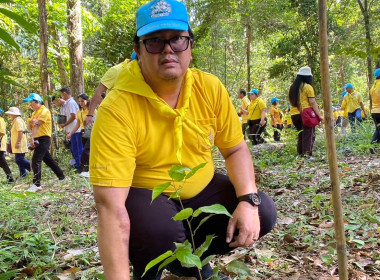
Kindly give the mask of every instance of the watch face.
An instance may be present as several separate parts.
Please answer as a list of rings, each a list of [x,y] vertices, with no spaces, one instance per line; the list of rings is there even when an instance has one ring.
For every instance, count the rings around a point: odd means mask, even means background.
[[[261,204],[261,200],[259,196],[257,196],[259,195],[255,193],[253,194],[252,195],[252,201],[255,205],[259,205]]]

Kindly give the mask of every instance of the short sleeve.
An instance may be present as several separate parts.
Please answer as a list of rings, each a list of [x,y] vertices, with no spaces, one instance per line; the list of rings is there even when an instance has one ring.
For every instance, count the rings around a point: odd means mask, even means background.
[[[267,108],[266,104],[260,97],[258,104],[258,106],[260,110],[265,109]]]
[[[0,133],[5,134],[6,134],[6,129],[5,122],[6,121],[0,120]]]
[[[50,111],[48,109],[44,109],[42,113],[39,115],[38,120],[44,123],[48,122],[50,117]]]
[[[71,103],[70,101],[69,107],[68,110],[69,108],[69,112],[70,114],[74,114],[76,115],[78,111],[79,108],[78,107],[75,101],[73,99]]]
[[[24,131],[25,129],[25,127],[21,119],[16,119],[15,126],[16,131]]]
[[[270,110],[270,115],[274,116],[275,114],[275,110],[272,106]]]
[[[358,98],[358,102],[361,103],[363,102],[363,98],[361,94],[359,94]]]
[[[90,170],[91,178],[90,180],[92,185],[110,187],[131,187],[134,173],[136,165],[136,134],[131,124],[127,122],[122,112],[117,111],[114,106],[107,105],[100,107],[91,135],[91,141]]]
[[[215,143],[217,147],[222,149],[234,147],[242,141],[243,141],[243,135],[241,129],[241,125],[238,116],[234,107],[231,101],[227,91],[219,81],[218,89],[220,92],[219,96],[221,96],[216,113],[217,132],[215,138]]]
[[[307,97],[310,98],[315,98],[315,93],[313,87],[308,84],[305,84],[305,92]]]
[[[115,66],[110,68],[103,76],[100,81],[107,89],[109,89],[113,88],[114,85],[117,77],[120,71],[118,65]]]

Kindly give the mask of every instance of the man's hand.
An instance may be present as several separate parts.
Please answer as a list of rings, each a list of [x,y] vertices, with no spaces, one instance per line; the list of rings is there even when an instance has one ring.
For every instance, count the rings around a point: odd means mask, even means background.
[[[15,147],[17,149],[21,148],[20,147],[20,143],[18,142],[16,142]]]
[[[34,148],[34,137],[31,137],[30,140],[30,147],[33,148]]]
[[[244,201],[239,203],[235,210],[233,214],[233,218],[230,219],[228,224],[226,242],[231,244],[228,245],[231,247],[252,246],[259,237],[260,229],[260,223],[257,206],[253,206],[247,202]],[[239,234],[234,237],[235,229],[239,230]],[[234,239],[234,242],[230,243],[233,239]]]
[[[61,128],[64,128],[65,126],[65,124],[59,124],[60,129]]]
[[[265,119],[261,119],[260,123],[259,124],[261,127],[265,125],[266,122]]]
[[[86,117],[84,121],[84,125],[87,126],[88,125],[93,124],[94,121],[92,116],[86,116]]]
[[[71,139],[72,134],[70,133],[69,132],[66,136],[66,140],[68,141],[72,140]]]

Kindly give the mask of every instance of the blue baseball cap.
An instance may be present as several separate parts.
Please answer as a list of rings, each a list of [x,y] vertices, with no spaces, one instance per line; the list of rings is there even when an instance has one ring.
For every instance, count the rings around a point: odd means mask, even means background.
[[[132,53],[130,58],[133,60],[136,60],[137,59],[137,55],[135,51],[132,52],[134,53]]]
[[[260,92],[256,89],[252,89],[249,93],[250,94],[254,94],[258,95],[259,93]]]
[[[276,98],[272,98],[271,101],[271,103],[273,103],[277,101],[280,101],[280,99]]]
[[[374,71],[374,75],[375,77],[379,77],[380,75],[380,68],[379,68]]]
[[[348,83],[343,87],[344,89],[351,88],[353,89],[353,84],[352,83]]]
[[[36,101],[42,104],[44,104],[43,101],[42,97],[39,94],[35,93],[31,93],[27,98],[23,99],[23,102]]]
[[[3,110],[0,108],[0,115],[2,115]]]
[[[138,8],[136,15],[136,24],[137,36],[139,37],[158,31],[167,29],[171,30],[175,30],[186,31],[189,29],[189,20],[186,8],[184,4],[178,1],[174,0],[154,0]]]

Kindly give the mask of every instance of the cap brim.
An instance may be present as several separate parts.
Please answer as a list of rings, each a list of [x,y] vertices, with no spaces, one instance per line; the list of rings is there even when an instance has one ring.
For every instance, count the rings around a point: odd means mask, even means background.
[[[164,30],[173,30],[186,31],[190,28],[187,22],[180,21],[174,20],[163,20],[159,21],[153,22],[142,27],[137,31],[137,36],[140,37],[157,31]]]
[[[28,102],[33,100],[33,99],[28,97],[28,98],[23,99],[22,102]]]
[[[6,111],[8,112],[4,112],[6,113],[4,114],[13,115],[21,116],[21,114],[18,114],[10,111]]]

